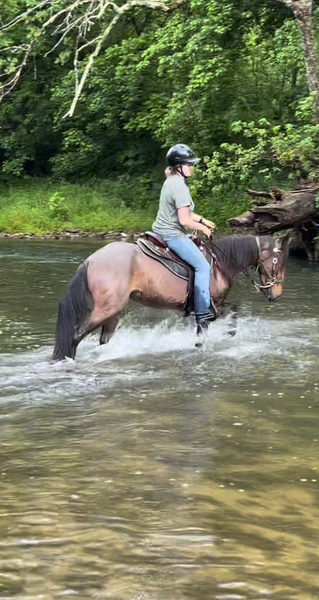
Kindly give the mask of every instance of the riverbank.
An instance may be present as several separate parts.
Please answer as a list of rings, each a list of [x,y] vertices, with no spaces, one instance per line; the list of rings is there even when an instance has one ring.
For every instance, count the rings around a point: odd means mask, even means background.
[[[28,178],[6,182],[0,182],[0,238],[37,239],[110,239],[136,236],[139,232],[150,230],[156,215],[163,177],[158,174],[151,173],[141,177],[122,176],[102,181],[91,181],[81,184],[62,182],[47,178]],[[208,197],[196,192],[196,184],[192,191],[196,204],[196,211],[215,222],[220,232],[229,230],[228,219],[245,210],[247,199],[239,195],[226,197]]]
[[[54,180],[29,178],[0,184],[0,227],[1,237],[12,237],[28,239],[38,238],[43,239],[66,239],[74,237],[93,237],[102,238],[115,232],[117,236],[122,233],[129,234],[150,228],[156,214],[161,183],[152,182],[147,178],[118,177],[118,179],[88,182],[84,185],[60,182]]]
[[[102,232],[66,231],[61,232],[47,233],[40,234],[0,232],[0,239],[25,240],[32,240],[36,241],[47,240],[84,240],[96,241],[103,240],[108,241],[135,240],[144,232],[135,232],[127,233],[123,231],[104,231]]]

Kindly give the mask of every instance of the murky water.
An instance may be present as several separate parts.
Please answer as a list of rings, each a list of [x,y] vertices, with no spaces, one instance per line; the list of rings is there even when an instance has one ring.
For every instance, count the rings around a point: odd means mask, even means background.
[[[0,242],[0,452],[0,598],[52,600],[65,597],[126,600],[253,600],[271,598],[278,600],[307,600],[319,598],[319,382],[318,341],[319,269],[289,259],[284,295],[278,305],[271,305],[252,291],[244,278],[239,278],[231,296],[242,300],[237,337],[227,338],[227,321],[218,321],[212,328],[202,349],[195,349],[193,324],[168,313],[158,313],[135,306],[130,307],[110,345],[100,348],[94,335],[81,344],[76,361],[50,365],[58,299],[79,262],[96,248],[94,244],[15,242]]]

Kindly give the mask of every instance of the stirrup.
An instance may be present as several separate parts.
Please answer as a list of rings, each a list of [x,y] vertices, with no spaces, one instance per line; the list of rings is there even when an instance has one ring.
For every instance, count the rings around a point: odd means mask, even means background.
[[[216,311],[214,307],[211,307],[211,308],[210,312],[204,315],[198,315],[196,316],[196,320],[197,324],[202,326],[203,328],[207,328],[209,323],[214,321],[217,319],[217,315]]]

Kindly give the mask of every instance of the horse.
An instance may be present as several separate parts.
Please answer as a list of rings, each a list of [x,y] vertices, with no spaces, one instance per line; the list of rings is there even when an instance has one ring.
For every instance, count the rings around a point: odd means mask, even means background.
[[[112,242],[93,253],[80,265],[59,305],[55,343],[52,359],[58,361],[68,357],[74,360],[78,344],[89,334],[101,327],[100,344],[106,344],[114,333],[123,311],[130,299],[147,306],[184,311],[188,294],[187,287],[188,283],[167,269],[164,265],[143,253],[136,244],[124,242]],[[238,236],[222,236],[217,241],[207,239],[206,243],[216,259],[211,263],[210,293],[216,308],[222,307],[236,274],[243,271],[248,274],[247,267],[254,266],[259,274],[260,284],[254,281],[254,286],[260,290],[274,303],[281,296],[288,250],[288,238],[274,238],[270,236]]]

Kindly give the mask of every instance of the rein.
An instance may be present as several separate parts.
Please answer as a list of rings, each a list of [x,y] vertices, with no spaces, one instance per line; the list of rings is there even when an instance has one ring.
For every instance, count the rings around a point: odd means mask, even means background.
[[[266,274],[269,279],[269,282],[263,285],[258,283],[253,276],[252,277],[247,268],[243,270],[244,275],[249,279],[252,285],[256,291],[261,291],[265,294],[266,289],[270,289],[274,285],[278,283],[283,283],[283,279],[277,279],[276,274],[278,259],[277,254],[282,251],[277,247],[277,240],[275,240],[275,248],[271,251],[276,254],[273,256],[272,271],[271,276],[265,265],[266,259],[262,259],[261,254],[262,250],[261,248],[259,236],[254,236],[256,241],[258,252],[259,257],[257,265],[255,270],[255,274],[257,274],[261,266],[262,266]],[[211,243],[224,255],[227,260],[231,262],[237,267],[237,265],[234,260],[225,253],[216,242],[211,239]]]

